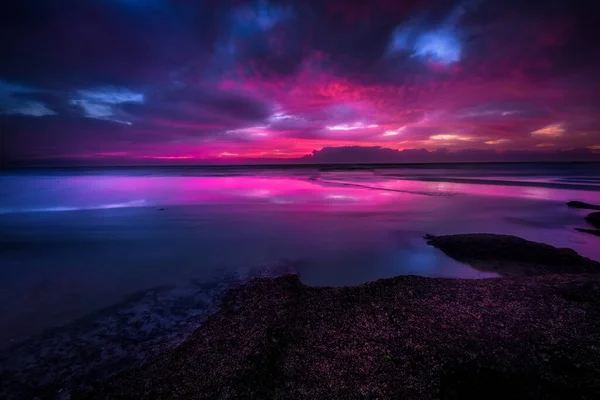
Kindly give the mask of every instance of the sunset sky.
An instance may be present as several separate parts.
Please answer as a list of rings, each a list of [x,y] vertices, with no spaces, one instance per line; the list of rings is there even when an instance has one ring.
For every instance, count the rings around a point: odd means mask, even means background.
[[[373,146],[374,158],[391,150],[426,149],[427,160],[444,160],[448,155],[513,151],[560,153],[574,150],[578,154],[600,153],[600,2],[577,0],[468,0],[464,1],[412,0],[303,0],[285,1],[85,0],[43,1],[23,0],[13,3],[0,16],[0,155],[8,164],[58,160],[74,163],[125,163],[232,162],[298,158],[315,153],[315,157],[346,150],[349,160],[362,150],[345,146]]]

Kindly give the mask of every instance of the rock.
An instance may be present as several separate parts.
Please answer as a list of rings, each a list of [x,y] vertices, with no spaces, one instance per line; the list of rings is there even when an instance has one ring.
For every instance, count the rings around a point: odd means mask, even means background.
[[[569,207],[579,208],[583,209],[600,210],[600,206],[593,205],[583,202],[574,201],[567,203]],[[600,228],[600,212],[595,212],[588,214],[585,218],[586,221],[596,228]],[[600,231],[596,230],[580,228],[576,228],[577,231],[592,234],[600,237]]]
[[[162,211],[166,210],[164,209],[166,208],[160,208],[157,210]]]
[[[570,207],[582,209],[599,210],[600,210],[600,206],[578,201],[571,201],[566,204]]]
[[[188,398],[201,399],[245,398],[268,399],[462,399],[466,398],[529,399],[600,398],[600,274],[587,274],[472,280],[429,278],[406,276],[381,280],[356,287],[320,288],[304,286],[293,274],[273,279],[256,279],[228,293],[219,312],[213,315],[181,346],[158,357],[145,365],[73,394],[72,399],[111,399],[115,398],[160,399]]]
[[[600,272],[600,263],[581,256],[571,249],[558,248],[545,244],[533,242],[514,236],[490,234],[465,234],[461,235],[436,236],[426,235],[429,244],[439,249],[452,258],[470,265],[479,270],[496,272],[504,276],[525,276],[564,273],[581,273]]]
[[[600,236],[600,229],[589,229],[579,228],[575,228],[575,230],[579,231],[579,232],[591,234],[596,236]]]
[[[588,216],[584,219],[592,225],[597,228],[600,228],[600,212],[593,212],[595,213],[588,214]]]

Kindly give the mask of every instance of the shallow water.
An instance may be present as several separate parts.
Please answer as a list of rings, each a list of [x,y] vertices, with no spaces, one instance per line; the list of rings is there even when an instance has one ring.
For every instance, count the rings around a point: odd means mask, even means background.
[[[600,260],[599,238],[575,231],[574,227],[585,227],[585,210],[569,209],[564,203],[572,199],[600,204],[600,167],[595,164],[563,167],[534,165],[397,168],[366,170],[321,170],[317,168],[278,169],[152,169],[70,170],[10,173],[0,177],[0,342],[8,344],[121,301],[126,295],[159,286],[218,280],[221,275],[247,277],[253,267],[272,268],[290,263],[308,285],[353,285],[402,274],[443,277],[480,278],[497,276],[454,261],[424,242],[423,235],[481,232],[511,234],[561,247],[569,247],[590,258]],[[480,181],[493,179],[493,186]]]

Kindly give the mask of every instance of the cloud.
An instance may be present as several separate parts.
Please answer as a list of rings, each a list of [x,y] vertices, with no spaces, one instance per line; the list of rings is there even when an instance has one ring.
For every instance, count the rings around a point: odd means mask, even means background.
[[[472,140],[472,138],[468,136],[464,136],[459,134],[440,134],[436,135],[433,135],[429,137],[431,140],[446,141],[452,141],[456,140],[463,141],[468,141]]]
[[[510,140],[508,139],[496,139],[494,140],[489,140],[485,142],[485,144],[490,145],[494,145],[510,143]]]
[[[565,132],[565,130],[562,123],[554,123],[556,124],[551,124],[544,127],[530,133],[535,136],[548,137],[557,137],[562,136]]]
[[[600,136],[599,91],[600,50],[595,41],[600,3],[585,0],[573,7],[569,1],[467,0],[350,1],[242,0],[236,2],[155,0],[55,1],[22,0],[0,15],[0,60],[0,111],[12,152],[22,158],[39,156],[44,148],[48,155],[125,153],[129,156],[178,157],[192,152],[209,158],[224,154],[257,157],[275,154],[295,157],[325,148],[354,145],[435,150],[445,148],[536,150],[550,143],[559,151],[598,145]]]
[[[57,114],[45,104],[40,101],[35,100],[35,96],[36,90],[32,88],[17,84],[13,84],[5,81],[0,80],[0,114],[12,115],[16,114],[34,117],[38,117]]]
[[[99,88],[77,90],[73,96],[69,99],[69,104],[73,106],[80,107],[85,117],[92,118],[109,120],[130,125],[133,123],[127,120],[118,110],[115,106],[126,104],[140,104],[144,103],[144,93],[135,92],[125,88],[107,87],[101,87]]]
[[[461,43],[455,32],[449,28],[438,28],[433,30],[418,32],[414,28],[410,27],[401,27],[395,31],[391,38],[390,44],[388,50],[388,55],[394,55],[403,52],[405,52],[414,57],[418,57],[426,61],[439,62],[445,64],[450,64],[458,62],[461,57],[462,48]]]
[[[353,122],[351,123],[346,123],[329,126],[326,127],[327,130],[334,131],[349,131],[363,129],[372,129],[377,128],[380,126],[376,124],[371,124],[367,125],[362,122]]]
[[[259,99],[233,92],[227,92],[209,88],[197,88],[185,86],[175,86],[148,93],[145,103],[130,103],[122,104],[119,108],[128,114],[140,124],[149,128],[164,129],[169,128],[175,131],[182,131],[194,136],[214,135],[223,134],[231,130],[264,124],[271,114],[271,106]]]
[[[493,150],[467,149],[451,152],[446,149],[441,149],[434,151],[429,151],[425,149],[416,149],[396,150],[378,146],[371,147],[349,146],[347,147],[328,147],[302,158],[303,161],[314,163],[338,163],[342,164],[351,163],[377,164],[382,163],[406,163],[415,162],[419,163],[438,162],[520,161],[600,161],[600,153],[595,153],[590,149],[583,148],[564,151],[547,152],[531,151],[506,151],[502,152]]]

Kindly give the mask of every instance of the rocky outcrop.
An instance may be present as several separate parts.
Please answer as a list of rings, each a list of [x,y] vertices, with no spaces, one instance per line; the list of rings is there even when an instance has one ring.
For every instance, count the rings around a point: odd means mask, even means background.
[[[585,219],[588,222],[596,228],[600,228],[600,212],[595,212],[587,215]]]
[[[466,263],[479,270],[496,272],[504,276],[526,276],[563,273],[581,273],[600,272],[600,263],[578,255],[574,250],[566,248],[557,248],[546,244],[529,241],[515,236],[490,234],[462,234],[458,235],[439,236],[427,235],[428,244],[432,245],[458,261]]]
[[[578,201],[571,201],[566,204],[570,207],[582,209],[599,210],[600,210],[600,206]]]
[[[595,212],[587,215],[585,220],[597,229],[575,228],[576,230],[583,233],[588,233],[593,235],[600,236],[600,212]],[[566,204],[571,207],[583,209],[600,210],[600,206],[590,204],[582,202],[576,201],[572,201]]]
[[[160,356],[144,366],[120,375],[87,391],[76,393],[72,399],[110,399],[114,398],[161,399],[191,398],[198,399],[250,398],[263,399],[362,399],[366,398],[441,399],[485,398],[494,399],[529,399],[600,398],[600,276],[593,275],[563,275],[477,280],[438,279],[404,276],[346,288],[317,288],[305,286],[293,275],[272,279],[258,279],[228,293],[219,312],[212,316],[181,346]]]

